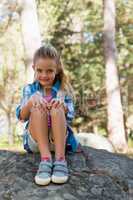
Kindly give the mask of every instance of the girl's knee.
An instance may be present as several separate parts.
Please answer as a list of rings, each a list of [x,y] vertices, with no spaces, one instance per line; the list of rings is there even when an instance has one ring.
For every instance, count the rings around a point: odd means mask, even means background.
[[[47,113],[45,112],[44,111],[42,108],[38,107],[33,107],[31,110],[30,118],[35,118],[36,120],[41,118],[40,117],[45,119],[46,117],[47,119]]]
[[[58,107],[60,108],[52,108],[50,111],[51,117],[63,115],[64,113],[64,111],[62,107]]]

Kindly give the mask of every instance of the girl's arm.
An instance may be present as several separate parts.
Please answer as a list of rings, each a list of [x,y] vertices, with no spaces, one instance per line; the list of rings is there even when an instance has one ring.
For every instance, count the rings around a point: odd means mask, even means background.
[[[16,111],[16,115],[19,120],[26,121],[29,119],[30,112],[31,106],[31,102],[29,100],[32,95],[31,85],[30,84],[28,85],[23,88],[23,92],[20,104],[17,106]]]
[[[24,105],[21,109],[19,119],[23,121],[26,121],[24,120],[29,119],[30,114],[32,106],[32,102],[29,100],[26,105]]]

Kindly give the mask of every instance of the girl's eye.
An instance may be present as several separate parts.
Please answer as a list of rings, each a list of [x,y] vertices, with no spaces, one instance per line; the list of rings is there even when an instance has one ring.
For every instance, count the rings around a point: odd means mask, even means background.
[[[49,73],[52,73],[53,71],[54,70],[50,69],[46,71]]]
[[[37,69],[37,72],[41,73],[42,71],[42,69]]]

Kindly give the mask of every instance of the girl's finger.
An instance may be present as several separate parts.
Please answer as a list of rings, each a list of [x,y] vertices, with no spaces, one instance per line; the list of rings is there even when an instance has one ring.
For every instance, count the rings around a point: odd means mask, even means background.
[[[47,102],[42,96],[39,100],[42,107],[46,112],[47,109]]]
[[[54,99],[53,99],[50,101],[51,105],[52,105],[58,100]]]
[[[42,99],[44,98],[40,98],[39,101],[42,106],[45,104],[46,104],[44,100]]]
[[[59,106],[59,101],[58,100],[56,101],[55,102],[52,106],[52,107],[57,108],[58,104]]]
[[[58,106],[57,104],[57,108],[59,108],[63,106],[64,104],[64,102],[60,100]]]
[[[33,107],[37,107],[38,106],[38,102],[33,99],[32,98],[32,103]]]
[[[47,106],[46,106],[49,111],[51,108],[51,104],[49,103],[47,103]]]
[[[42,102],[46,104],[47,104],[47,101],[43,98],[42,97]]]
[[[47,108],[47,104],[43,103],[45,104],[42,104],[42,107],[44,110],[45,111],[49,110]]]

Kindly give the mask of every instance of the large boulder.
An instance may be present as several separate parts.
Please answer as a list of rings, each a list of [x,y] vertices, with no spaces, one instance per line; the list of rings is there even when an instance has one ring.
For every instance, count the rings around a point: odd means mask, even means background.
[[[110,152],[114,152],[114,149],[111,143],[108,139],[108,138],[105,137],[99,134],[89,133],[78,133],[75,135],[76,137],[82,145],[95,148],[98,149],[102,149],[106,150]]]
[[[34,183],[34,178],[39,162],[39,155],[37,154],[34,155],[25,153],[4,151],[0,151],[0,200],[43,200],[41,199],[50,200],[114,200],[133,200],[133,160],[125,156],[116,154],[110,153],[104,150],[98,150],[86,147],[82,147],[81,152],[67,155],[68,165],[70,173],[69,181],[65,184],[61,185],[51,184],[47,186],[39,186]]]

